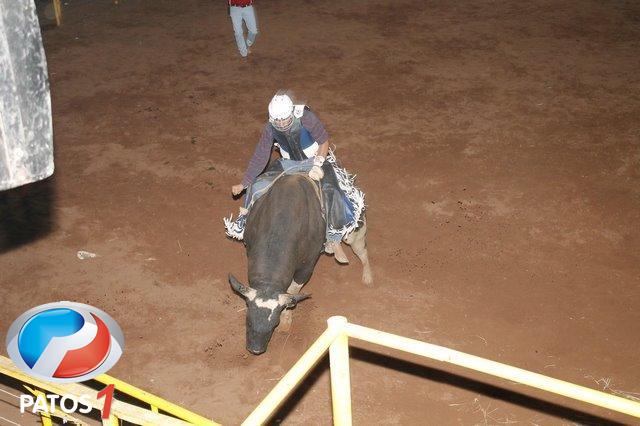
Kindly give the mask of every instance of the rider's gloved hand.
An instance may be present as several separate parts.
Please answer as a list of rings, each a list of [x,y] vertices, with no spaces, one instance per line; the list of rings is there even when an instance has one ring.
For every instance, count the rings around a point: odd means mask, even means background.
[[[309,172],[309,177],[314,180],[319,181],[323,178],[324,174],[323,170],[320,166],[314,165]]]
[[[325,161],[325,157],[317,155],[314,158],[313,166],[309,173],[309,176],[313,179],[317,181],[319,181],[323,178],[324,174],[323,170],[321,168]]]
[[[233,185],[231,189],[233,195],[236,196],[240,194],[244,189],[244,186],[241,184],[237,184],[239,185]]]

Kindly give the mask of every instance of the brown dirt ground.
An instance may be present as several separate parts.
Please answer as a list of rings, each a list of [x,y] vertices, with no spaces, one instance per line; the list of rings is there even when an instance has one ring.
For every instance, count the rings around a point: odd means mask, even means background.
[[[341,313],[353,322],[460,350],[593,388],[640,397],[640,261],[640,4],[632,1],[428,1],[257,1],[260,36],[248,61],[238,57],[224,1],[122,1],[117,6],[108,1],[68,1],[62,27],[43,32],[51,83],[57,167],[53,179],[2,195],[3,209],[0,264],[0,327],[3,331],[23,310],[58,299],[85,302],[109,312],[121,325],[127,338],[125,353],[111,374],[225,424],[238,424],[324,329],[328,316]],[[221,219],[240,205],[230,195],[230,186],[239,181],[265,121],[267,101],[278,88],[290,88],[325,121],[340,158],[367,193],[370,253],[377,287],[364,289],[356,260],[344,268],[323,255],[306,290],[314,295],[295,310],[292,332],[275,336],[266,355],[252,357],[244,351],[244,304],[225,281],[229,271],[246,281],[244,246],[225,237]],[[353,341],[351,368],[354,424],[543,424],[633,422],[631,418],[456,368]],[[290,424],[327,424],[331,421],[327,362],[320,365],[276,418]],[[96,252],[99,258],[79,261],[77,250]]]

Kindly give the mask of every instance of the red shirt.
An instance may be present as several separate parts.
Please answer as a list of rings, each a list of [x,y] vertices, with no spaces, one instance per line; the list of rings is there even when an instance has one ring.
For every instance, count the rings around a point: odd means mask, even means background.
[[[232,6],[248,6],[252,5],[252,0],[229,0],[229,5]]]

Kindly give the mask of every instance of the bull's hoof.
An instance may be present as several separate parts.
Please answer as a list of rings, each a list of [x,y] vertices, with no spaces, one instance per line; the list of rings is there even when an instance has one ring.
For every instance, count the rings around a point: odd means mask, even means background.
[[[371,272],[366,272],[366,270],[363,274],[362,279],[363,284],[367,287],[370,288],[374,287],[373,277],[372,276]]]

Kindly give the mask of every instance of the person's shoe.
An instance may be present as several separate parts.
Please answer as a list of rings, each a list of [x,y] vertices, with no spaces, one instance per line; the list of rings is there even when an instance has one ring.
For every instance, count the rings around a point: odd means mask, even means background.
[[[342,264],[348,264],[349,261],[342,247],[340,241],[336,242],[329,242],[325,244],[325,252],[329,254],[333,254],[336,261]]]
[[[334,254],[333,243],[329,242],[325,242],[324,249],[325,253],[328,254]]]

